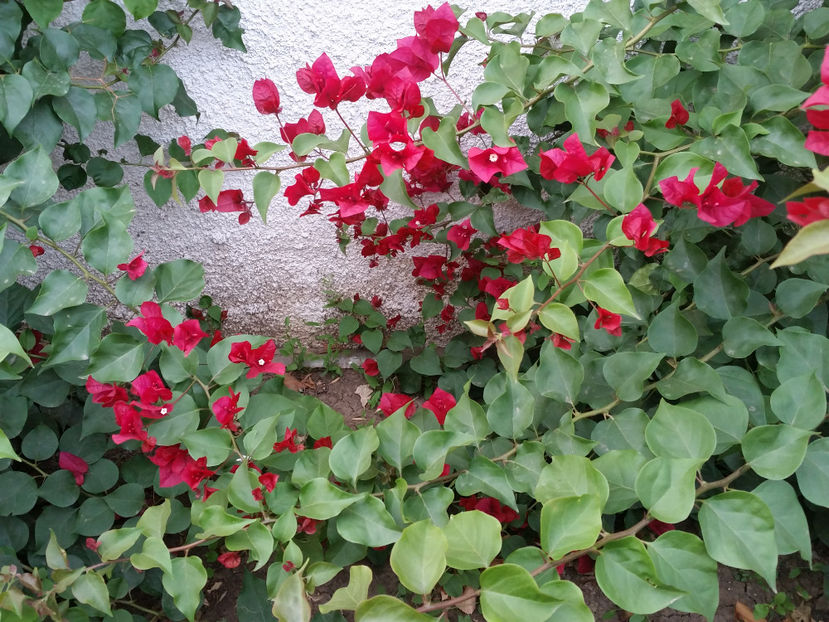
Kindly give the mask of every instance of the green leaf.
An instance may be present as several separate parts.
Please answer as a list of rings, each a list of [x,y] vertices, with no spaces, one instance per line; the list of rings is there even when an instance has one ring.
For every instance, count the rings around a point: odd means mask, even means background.
[[[0,459],[12,459],[20,462],[21,459],[13,449],[5,432],[0,428]]]
[[[472,97],[472,108],[476,110],[480,107],[496,104],[510,91],[509,87],[498,82],[484,81],[476,87]],[[468,168],[465,159],[463,164],[458,164],[464,168]],[[438,142],[436,136],[432,142]],[[435,134],[433,130],[431,134]]]
[[[77,62],[80,51],[79,42],[70,34],[63,30],[52,28],[45,28],[42,33],[40,41],[40,58],[45,67],[53,71],[62,71],[68,69]]]
[[[685,458],[701,461],[707,460],[713,453],[716,445],[716,434],[714,428],[705,416],[691,409],[671,404],[662,399],[655,414],[646,428],[645,435],[648,446],[655,455],[667,458]]]
[[[609,483],[609,497],[602,511],[607,514],[613,514],[624,511],[640,500],[635,490],[635,480],[640,469],[647,461],[646,457],[632,449],[616,449],[605,453],[592,461],[593,466],[603,474]]]
[[[260,171],[254,178],[253,183],[254,201],[264,223],[266,223],[267,212],[270,204],[273,198],[280,190],[280,179],[278,175],[270,173],[266,171]]]
[[[258,487],[255,471],[249,468],[244,461],[236,470],[231,479],[230,484],[227,489],[227,496],[228,500],[235,508],[249,514],[254,514],[261,511],[261,501],[257,501],[252,494],[253,489]],[[219,430],[227,435],[229,433],[225,430]]]
[[[41,204],[53,196],[59,185],[58,178],[53,169],[51,160],[44,148],[38,147],[25,153],[10,163],[2,174],[7,180],[24,182],[12,191],[10,198],[20,206],[25,208]]]
[[[431,128],[424,128],[421,134],[424,145],[434,151],[436,156],[444,161],[464,168],[468,168],[468,163],[467,159],[460,150],[456,133],[455,121],[453,117],[445,117],[441,122],[437,131],[432,130]],[[475,93],[481,88],[479,86]]]
[[[159,0],[124,0],[124,4],[136,20],[147,18],[155,11]]]
[[[747,492],[739,491],[729,491],[708,499],[704,501],[698,515],[704,542],[709,555],[718,562],[737,568],[753,570],[762,576],[774,590],[776,584],[777,550],[774,532],[774,521],[770,511],[760,498]]]
[[[45,460],[53,456],[58,447],[58,439],[54,431],[49,427],[42,423],[34,428],[25,435],[21,444],[21,451],[23,455],[32,460]]]
[[[749,99],[752,107],[757,111],[766,110],[784,112],[797,107],[808,97],[809,93],[795,89],[790,86],[782,84],[770,84],[749,92]],[[773,117],[763,124],[771,133],[770,125],[776,125],[780,128],[787,127],[779,123],[778,119],[786,121],[784,117]]]
[[[206,457],[207,466],[214,466],[223,463],[228,457],[232,450],[232,439],[229,430],[217,427],[211,427],[193,431],[182,435],[181,441],[193,457]],[[173,409],[173,415],[182,416],[182,411],[187,412],[184,407],[188,405],[182,400],[176,405],[182,407]],[[242,470],[241,466],[237,471]]]
[[[141,531],[133,527],[110,530],[103,533],[97,538],[98,547],[97,551],[101,557],[102,561],[108,561],[117,559],[126,551],[132,547],[141,535]]]
[[[386,509],[382,501],[374,496],[367,496],[346,508],[337,518],[337,532],[347,541],[371,547],[382,547],[397,541],[401,534],[393,518]]]
[[[608,173],[604,192],[604,196],[608,203],[623,213],[628,213],[641,203],[643,194],[643,187],[632,168],[626,168],[619,170],[613,170]]]
[[[829,507],[829,438],[820,438],[809,444],[805,458],[796,473],[799,490],[807,500],[823,507]]]
[[[771,393],[770,403],[772,410],[779,420],[799,428],[810,430],[815,428],[823,422],[826,416],[827,400],[824,388],[813,372],[802,376],[796,376],[785,381]]]
[[[656,457],[642,466],[635,480],[635,493],[652,516],[667,523],[677,523],[686,519],[692,510],[695,499],[695,475],[702,461],[688,458],[678,458]]]
[[[144,346],[147,341],[140,341],[131,335],[122,333],[113,333],[104,337],[99,348],[95,351],[90,361],[89,373],[99,382],[122,382],[129,381],[137,377],[141,370],[144,358]]]
[[[300,491],[299,497],[300,507],[297,514],[318,520],[326,520],[338,515],[347,507],[361,499],[364,495],[356,495],[350,494],[333,485],[326,478],[317,478],[303,485]]]
[[[372,571],[368,566],[360,565],[352,565],[349,569],[349,581],[347,585],[336,590],[327,602],[319,606],[319,611],[324,615],[337,610],[355,610],[361,603],[367,599],[368,589],[372,579]]]
[[[71,587],[72,593],[75,599],[82,603],[90,606],[106,614],[111,616],[110,599],[106,584],[101,575],[95,572],[88,571],[79,577],[73,582]]]
[[[311,608],[305,593],[305,586],[301,573],[294,573],[282,582],[277,593],[272,610],[273,614],[281,622],[309,622],[311,618]]]
[[[749,412],[742,399],[729,395],[723,395],[718,398],[706,396],[682,403],[682,407],[694,410],[707,418],[716,431],[717,444],[713,453],[720,454],[741,441],[747,429],[749,421]]]
[[[454,495],[452,490],[446,487],[439,486],[425,490],[423,493],[412,496],[405,500],[402,511],[402,520],[412,522],[423,520],[429,520],[438,527],[445,527],[449,520],[447,509],[454,500]]]
[[[365,427],[354,431],[340,439],[334,446],[329,457],[329,463],[332,471],[339,480],[351,482],[352,487],[356,487],[357,478],[370,468],[373,452],[378,449],[380,442],[377,432],[372,427]]]
[[[143,512],[137,523],[136,527],[147,537],[155,537],[159,539],[163,538],[171,512],[171,503],[169,499],[165,499],[161,504],[148,508]],[[219,510],[218,506],[212,506]]]
[[[126,17],[122,9],[109,0],[92,0],[84,9],[82,17],[84,23],[110,31],[117,37],[121,36],[126,29]]]
[[[535,381],[540,393],[555,400],[575,405],[584,377],[584,370],[581,363],[563,349],[553,346],[551,342],[545,341],[540,351],[538,367],[535,374]]]
[[[236,533],[253,523],[257,519],[243,518],[229,515],[222,507],[211,505],[204,508],[197,518],[193,520],[194,525],[201,527],[202,531],[198,532],[195,537],[198,538],[207,538],[212,536],[225,537]],[[144,514],[139,522],[144,519]],[[160,533],[164,532],[163,526]],[[158,532],[158,528],[154,531]]]
[[[773,269],[782,266],[791,266],[807,259],[815,255],[824,255],[829,253],[829,220],[819,220],[803,227],[789,242],[771,266]]]
[[[224,174],[221,170],[203,169],[198,173],[198,180],[201,187],[213,203],[216,204],[224,182]]]
[[[679,305],[675,303],[667,307],[652,319],[648,327],[648,343],[653,350],[663,353],[667,356],[677,358],[691,354],[696,350],[698,339],[697,332],[694,326],[679,309]]]
[[[17,337],[4,325],[0,323],[0,361],[2,361],[10,354],[17,356],[26,361],[29,366],[32,366],[32,363],[22,346],[20,344]]]
[[[156,293],[158,297],[158,302],[187,301],[197,298],[204,288],[204,267],[199,263],[185,259],[180,259],[160,264],[155,270],[156,280]]]
[[[540,591],[531,574],[523,567],[513,564],[501,564],[486,569],[480,576],[481,593],[480,598],[481,611],[488,622],[514,622],[518,613],[522,622],[546,622],[559,600]]]
[[[464,387],[464,393],[458,401],[455,407],[448,411],[444,424],[444,429],[457,434],[467,436],[478,442],[483,439],[491,432],[483,407],[469,397],[469,383]]]
[[[613,388],[620,400],[628,402],[636,400],[642,395],[644,383],[651,375],[664,357],[660,354],[644,352],[618,352],[606,358],[603,367],[603,374],[609,385]]]
[[[594,63],[596,72],[601,76],[601,80],[610,85],[619,85],[641,79],[641,76],[633,72],[625,65],[626,49],[623,41],[607,38],[599,40],[592,48],[590,52],[590,58]]]
[[[496,498],[502,503],[517,511],[514,494],[505,471],[494,462],[479,454],[474,457],[467,472],[461,474],[455,482],[455,490],[462,496],[470,496],[478,492]]]
[[[421,521],[408,526],[404,530],[400,538],[393,546],[390,557],[390,565],[402,584],[408,589],[418,594],[427,594],[431,592],[446,569],[446,553],[448,549],[447,539],[442,530],[427,521]]]
[[[607,480],[601,472],[593,466],[588,458],[574,455],[553,455],[549,465],[544,467],[540,474],[533,496],[542,503],[559,498],[587,495],[595,496],[601,500],[602,508],[609,497],[609,486]]]
[[[748,139],[743,129],[732,125],[725,127],[719,136],[710,136],[691,145],[690,151],[714,161],[718,161],[724,165],[730,174],[751,179],[764,180],[757,170],[757,166],[751,153]]]
[[[673,587],[662,584],[658,578],[654,564],[648,555],[642,542],[632,535],[622,539],[611,542],[601,549],[595,568],[596,580],[605,595],[624,610],[643,615],[651,614],[668,606],[683,596],[684,592]]]
[[[585,297],[595,302],[601,307],[614,313],[624,314],[635,318],[639,318],[630,293],[625,284],[621,274],[613,268],[600,268],[581,280]]]
[[[767,505],[774,519],[775,538],[779,555],[784,555],[800,551],[802,558],[811,564],[812,556],[812,548],[807,518],[795,491],[790,484],[784,481],[768,481],[763,482],[751,492],[759,498]]]
[[[141,552],[130,555],[130,563],[136,568],[140,570],[148,570],[152,568],[158,568],[162,570],[166,573],[172,573],[172,562],[169,550],[162,539],[157,537],[152,536],[145,539]]]
[[[425,614],[419,613],[408,605],[391,596],[385,595],[379,595],[367,600],[365,600],[358,605],[355,614],[355,622],[387,622],[393,620],[397,622],[430,622],[433,618]]]
[[[63,0],[24,0],[23,3],[27,11],[42,30],[47,29],[50,23],[60,15],[63,7]]]
[[[451,516],[448,524],[442,527],[448,543],[448,548],[446,552],[446,562],[448,566],[461,570],[470,570],[488,567],[492,561],[501,549],[501,525],[498,520],[477,510],[472,510]]]
[[[745,280],[732,272],[725,263],[725,249],[723,248],[706,266],[694,280],[694,300],[699,308],[708,315],[714,318],[727,320],[742,314],[746,307],[749,294],[749,288]]]
[[[663,534],[648,546],[648,553],[654,565],[658,579],[662,582],[685,591],[686,595],[671,604],[671,608],[678,611],[701,614],[708,620],[713,620],[719,601],[719,588],[716,563],[708,556],[703,543],[697,536],[683,531],[673,530]]]
[[[551,303],[545,307],[539,312],[538,317],[541,324],[553,332],[560,334],[575,340],[579,340],[579,329],[577,320],[571,308],[561,303]]]
[[[811,431],[784,424],[776,424],[756,427],[748,431],[741,441],[743,456],[757,474],[766,479],[775,480],[781,480],[793,474],[801,464],[805,456]]]
[[[804,317],[813,309],[829,285],[805,279],[791,278],[778,283],[775,290],[775,301],[780,310],[787,315],[796,318]]]
[[[5,127],[7,132],[11,135],[30,110],[34,99],[34,92],[28,80],[22,76],[15,74],[0,75],[0,122]]]
[[[769,133],[752,138],[751,149],[753,153],[767,156],[790,166],[816,168],[817,164],[813,153],[804,147],[805,138],[800,130],[784,117],[776,116],[763,123],[763,126]]]
[[[712,21],[721,25],[728,26],[729,24],[724,15],[720,6],[721,0],[688,0],[688,2],[699,14]]]
[[[542,549],[555,561],[571,551],[589,548],[594,544],[602,528],[601,516],[602,512],[601,501],[595,494],[570,497],[562,497],[548,501],[542,507],[540,523],[540,540]]]
[[[390,200],[400,205],[413,209],[418,209],[409,196],[406,190],[406,186],[402,176],[403,169],[399,169],[384,177],[384,180],[379,187],[380,191]]]
[[[116,220],[110,222],[105,220],[84,236],[82,243],[82,250],[85,258],[89,264],[101,272],[108,275],[116,270],[118,264],[127,262],[132,252],[133,241],[124,224]]]
[[[48,274],[42,283],[37,297],[32,305],[26,309],[26,313],[44,316],[50,316],[62,309],[79,305],[85,301],[88,291],[88,286],[85,281],[66,270],[54,270]]]
[[[58,544],[54,531],[50,529],[49,543],[47,545],[45,553],[47,565],[50,569],[57,570],[67,570],[70,568],[66,552]]]
[[[97,120],[95,110],[94,97],[85,89],[72,86],[63,97],[53,98],[52,103],[53,109],[63,122],[74,127],[77,131],[80,139],[85,140],[94,128]]]
[[[744,358],[748,356],[761,346],[779,346],[780,342],[767,328],[755,320],[747,317],[735,317],[728,320],[723,327],[723,351],[732,358]]]
[[[520,47],[516,42],[512,44],[493,46],[493,51],[497,50],[495,56],[488,61],[485,70],[485,80],[506,86],[519,97],[523,97],[523,93],[525,86],[525,81],[530,62],[528,58],[521,54]]]
[[[610,101],[608,91],[601,83],[589,81],[580,81],[575,86],[562,82],[555,88],[554,97],[565,106],[565,116],[572,125],[574,130],[579,136],[582,142],[594,144],[593,136],[596,125],[596,115],[606,108]]]
[[[422,432],[417,426],[405,418],[403,410],[399,410],[375,426],[379,441],[378,452],[380,456],[400,472],[404,466],[409,464],[409,459],[412,455],[415,442]]]
[[[490,404],[486,415],[487,421],[492,430],[500,436],[508,438],[519,438],[532,422],[535,402],[535,398],[529,390],[517,380],[508,379],[504,386],[504,391]]]
[[[201,602],[201,591],[207,581],[207,573],[199,557],[191,555],[186,557],[175,557],[171,560],[172,572],[162,574],[162,584],[166,592],[171,595],[176,606],[190,622],[194,620],[196,610]]]

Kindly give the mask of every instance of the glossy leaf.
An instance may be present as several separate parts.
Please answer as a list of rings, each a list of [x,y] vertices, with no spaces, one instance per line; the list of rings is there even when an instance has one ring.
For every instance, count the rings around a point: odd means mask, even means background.
[[[441,529],[433,525],[428,521],[420,521],[409,526],[404,530],[400,538],[393,546],[390,557],[390,565],[402,584],[408,589],[419,594],[426,594],[430,592],[446,569],[446,555],[448,544],[446,537]]]
[[[630,612],[645,615],[655,612],[668,606],[683,596],[685,592],[660,582],[653,562],[648,555],[642,542],[633,536],[628,537],[608,543],[601,551],[596,561],[596,580],[603,592],[617,605]]]
[[[544,503],[541,512],[540,534],[541,548],[553,559],[559,559],[571,551],[589,548],[594,544],[601,530],[602,524],[601,520],[602,506],[600,498],[594,495],[583,495],[572,497],[560,497]]]
[[[763,478],[771,480],[781,480],[793,474],[801,464],[805,456],[811,431],[784,424],[773,425],[754,427],[744,436],[741,443],[743,455],[754,471]]]
[[[462,570],[469,570],[488,567],[501,548],[501,525],[497,519],[480,511],[474,510],[453,515],[449,520],[448,524],[443,527],[443,531],[448,543],[446,554],[446,563],[450,567]]]
[[[704,543],[709,555],[718,562],[734,567],[755,571],[765,579],[774,590],[776,584],[777,550],[774,531],[774,520],[769,509],[759,497],[743,491],[729,491],[715,496],[704,501],[698,515]]]
[[[517,614],[526,622],[547,622],[551,612],[560,601],[540,591],[533,578],[527,570],[514,564],[501,564],[489,568],[480,575],[481,592],[480,599],[481,611],[488,622],[512,622]]]

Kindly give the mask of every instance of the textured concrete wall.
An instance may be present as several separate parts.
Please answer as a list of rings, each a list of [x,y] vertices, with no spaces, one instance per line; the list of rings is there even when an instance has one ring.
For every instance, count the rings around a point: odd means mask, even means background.
[[[256,215],[246,226],[238,225],[234,214],[200,214],[195,203],[183,206],[172,202],[160,209],[143,193],[144,168],[127,166],[125,180],[131,185],[138,210],[131,229],[137,246],[151,265],[184,257],[203,262],[206,274],[206,293],[229,312],[227,332],[253,332],[283,337],[285,318],[291,319],[291,336],[300,336],[309,347],[320,329],[307,327],[305,322],[325,319],[326,287],[344,295],[382,296],[389,316],[400,312],[410,323],[417,320],[420,294],[411,275],[411,252],[371,270],[355,245],[345,255],[338,249],[333,225],[323,216],[298,217],[304,206],[290,207],[280,194],[272,202],[266,226]],[[215,127],[237,132],[252,144],[264,140],[281,141],[275,117],[257,113],[250,93],[255,79],[272,78],[281,92],[284,122],[292,122],[312,111],[313,97],[301,91],[296,83],[295,72],[326,51],[342,76],[353,66],[369,64],[376,55],[394,49],[396,39],[414,35],[413,12],[423,8],[429,0],[306,0],[302,3],[248,0],[236,3],[241,10],[247,54],[224,48],[197,20],[191,44],[172,50],[165,59],[178,73],[202,114],[185,120],[162,110],[161,122],[146,118],[138,131],[163,142],[185,134],[198,141]],[[538,16],[553,12],[567,15],[582,9],[588,0],[481,0],[467,12],[482,11],[535,12]],[[483,70],[478,65],[485,56],[486,47],[471,41],[459,53],[448,78],[458,93],[468,99]],[[372,108],[386,112],[384,100],[347,102],[339,108],[350,125],[359,128]],[[113,152],[111,128],[99,125],[88,141],[92,147],[108,150],[111,157],[134,161],[140,156],[126,147]],[[428,81],[420,86],[424,96],[432,96],[441,111],[449,111],[457,102],[442,83]],[[225,188],[241,188],[251,200],[250,174],[226,175]],[[504,228],[525,224],[529,216],[519,208],[500,214]],[[86,2],[68,3],[61,22],[78,21]],[[329,136],[338,136],[342,128],[334,112],[323,111]],[[182,8],[184,0],[162,0],[159,9]],[[287,156],[281,153],[268,164],[291,163]],[[40,262],[43,270],[58,259],[47,256]],[[293,175],[282,174],[283,188],[293,182]],[[419,255],[429,253],[421,246]]]
[[[181,257],[202,261],[206,267],[207,293],[229,311],[230,330],[281,335],[284,319],[290,317],[295,333],[309,335],[304,322],[322,319],[325,281],[342,294],[382,295],[388,311],[415,318],[419,297],[414,290],[408,255],[371,271],[355,246],[344,256],[336,245],[333,225],[320,215],[298,219],[301,205],[293,208],[279,195],[272,204],[267,226],[256,217],[241,227],[230,214],[200,214],[195,205],[183,207],[172,203],[160,210],[141,194],[141,169],[133,169],[131,182],[139,209],[133,227],[137,249],[146,249],[145,258],[152,264]],[[301,3],[249,0],[239,3],[248,54],[225,49],[198,25],[191,44],[172,51],[166,59],[177,71],[202,113],[199,121],[169,115],[159,123],[148,119],[140,130],[161,141],[187,134],[198,139],[215,127],[236,131],[251,142],[279,139],[275,117],[258,115],[250,96],[253,80],[268,76],[278,85],[282,96],[283,120],[290,122],[310,113],[313,97],[302,92],[296,84],[295,71],[326,51],[342,76],[352,66],[369,63],[377,54],[393,49],[396,39],[414,34],[412,14],[425,6],[424,0],[398,0],[389,3],[376,0],[307,0]],[[568,14],[583,7],[585,0],[480,0],[470,11],[551,12]],[[449,77],[461,96],[469,97],[486,48],[476,43],[465,46]],[[371,108],[361,103],[342,105],[342,113],[358,127]],[[424,87],[447,111],[455,103],[440,83]],[[330,110],[325,112],[326,124],[338,134],[339,122]],[[229,175],[225,187],[242,187],[250,197],[249,178],[234,184]],[[374,101],[376,109],[386,111],[385,101]],[[293,176],[283,175],[283,187],[293,182]],[[101,136],[103,147],[110,137]]]

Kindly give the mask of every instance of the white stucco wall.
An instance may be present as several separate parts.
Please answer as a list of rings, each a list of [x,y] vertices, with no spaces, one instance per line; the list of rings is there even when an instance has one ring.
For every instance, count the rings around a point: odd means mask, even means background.
[[[208,294],[229,311],[230,332],[252,331],[281,336],[285,317],[291,317],[292,332],[308,337],[312,332],[303,323],[322,319],[325,300],[323,281],[328,278],[335,289],[343,294],[382,295],[386,310],[416,319],[419,296],[414,290],[409,254],[371,271],[355,246],[344,256],[337,247],[333,225],[320,215],[298,219],[304,206],[290,207],[281,195],[272,202],[267,226],[255,216],[248,225],[238,226],[233,214],[200,214],[195,204],[183,207],[172,202],[160,210],[142,193],[142,170],[128,167],[127,176],[139,208],[132,229],[138,250],[145,250],[145,259],[153,264],[182,257],[204,262]],[[426,5],[425,0],[307,0],[301,3],[278,3],[271,0],[239,1],[248,54],[226,49],[197,23],[192,43],[170,52],[165,60],[176,69],[202,113],[200,119],[163,115],[161,123],[147,119],[139,130],[161,141],[187,134],[198,140],[216,126],[238,132],[252,144],[261,140],[279,140],[275,118],[258,114],[250,97],[253,80],[268,76],[278,85],[282,97],[283,121],[291,122],[311,112],[313,97],[299,90],[294,72],[326,51],[342,76],[351,66],[369,64],[378,53],[393,50],[397,38],[413,35],[412,13]],[[481,0],[469,11],[550,12],[571,13],[582,8],[586,0]],[[486,48],[472,42],[463,49],[454,65],[449,79],[462,96],[469,97]],[[350,123],[359,126],[371,108],[365,101],[340,106]],[[445,111],[455,103],[440,83],[423,86],[424,95],[434,95]],[[331,111],[323,112],[331,136],[339,135],[339,122]],[[242,187],[250,199],[249,179],[236,184],[228,178],[224,187]],[[93,136],[102,148],[111,148],[111,136]],[[385,112],[387,105],[381,99],[370,104]],[[283,188],[293,182],[293,174],[282,178]]]

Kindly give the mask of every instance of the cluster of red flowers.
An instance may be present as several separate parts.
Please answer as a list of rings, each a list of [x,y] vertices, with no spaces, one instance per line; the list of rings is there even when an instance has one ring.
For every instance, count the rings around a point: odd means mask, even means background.
[[[664,199],[669,203],[681,208],[696,207],[699,219],[718,227],[723,227],[732,224],[739,227],[751,218],[766,216],[775,209],[773,204],[752,194],[759,184],[755,181],[745,186],[740,179],[735,177],[727,178],[728,172],[722,163],[716,162],[710,181],[701,193],[693,180],[698,168],[692,168],[685,180],[681,181],[675,176],[660,181],[659,185]]]
[[[377,408],[387,417],[405,407],[404,416],[409,419],[415,414],[417,407],[413,397],[397,393],[383,393]],[[456,404],[455,398],[449,393],[437,387],[429,398],[422,404],[422,408],[429,410],[434,414],[439,424],[443,426],[447,414]]]
[[[805,144],[805,148],[822,155],[829,155],[829,109],[829,50],[828,48],[821,65],[821,86],[802,104],[801,108],[806,110],[807,120],[816,128],[808,133]],[[829,197],[823,196],[805,198],[803,201],[792,201],[786,203],[788,219],[802,226],[821,220],[829,219]]]
[[[140,305],[141,316],[135,318],[126,323],[127,326],[135,327],[146,336],[150,343],[157,345],[163,341],[178,348],[187,356],[198,344],[204,338],[208,336],[201,328],[198,320],[194,319],[184,321],[173,327],[169,321],[163,317],[160,305],[152,301],[146,301]]]
[[[644,204],[640,204],[622,219],[622,230],[625,236],[634,242],[634,247],[639,250],[643,251],[647,257],[666,252],[669,245],[667,241],[657,239],[651,237],[657,226],[649,209]]]
[[[193,490],[207,496],[207,489],[200,490],[202,482],[215,473],[206,467],[206,458],[193,459],[187,451],[177,444],[172,446],[157,446],[155,438],[149,436],[144,423],[145,419],[156,420],[166,417],[173,411],[176,402],[170,402],[172,393],[155,371],[151,370],[133,380],[129,390],[119,385],[97,382],[91,375],[87,378],[86,389],[92,396],[93,402],[114,410],[116,422],[121,429],[111,437],[117,445],[130,440],[140,441],[143,452],[147,454],[150,461],[159,466],[159,482],[161,486],[168,487],[184,482]],[[130,395],[138,398],[131,400]]]

